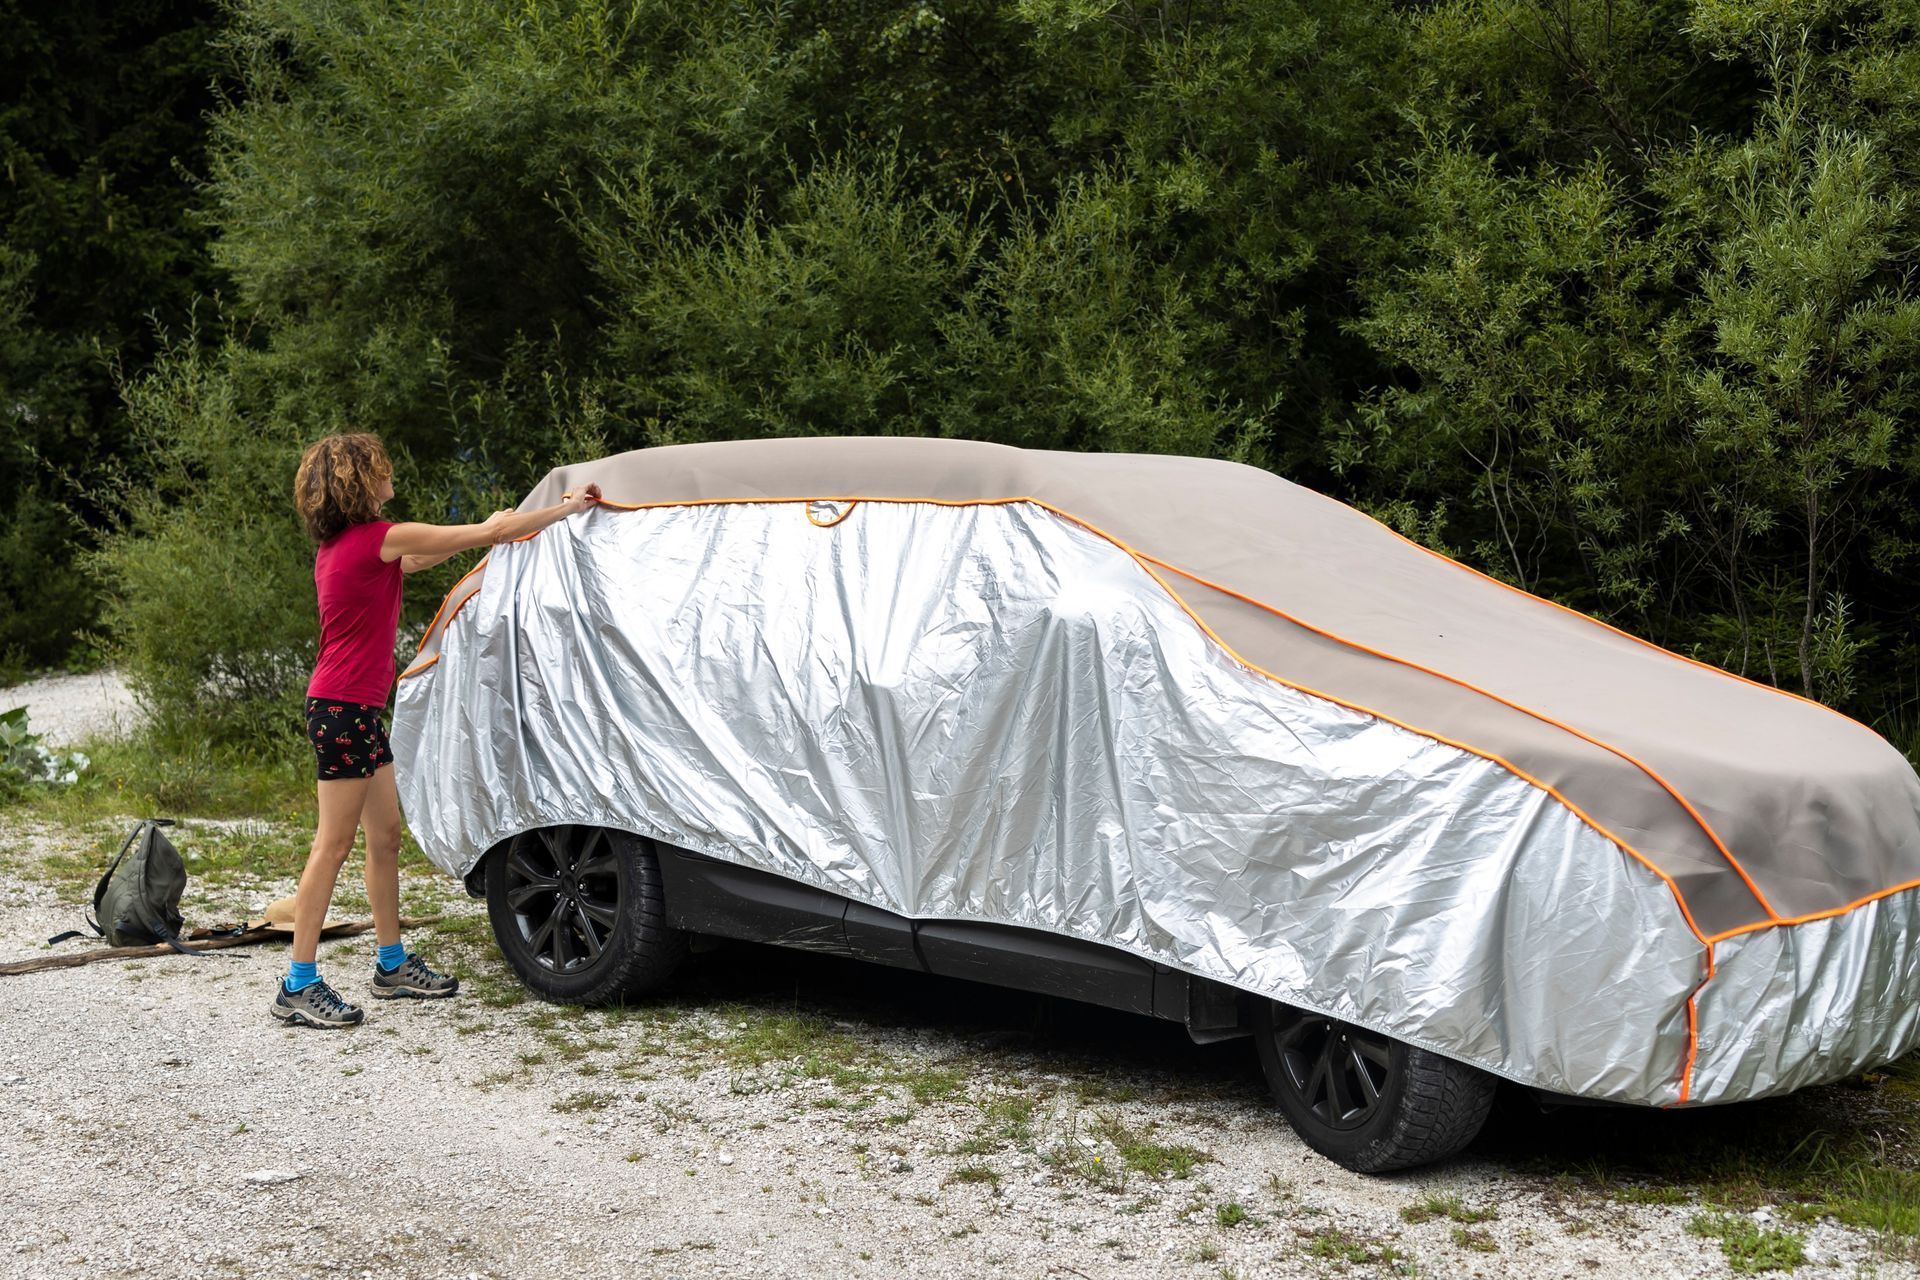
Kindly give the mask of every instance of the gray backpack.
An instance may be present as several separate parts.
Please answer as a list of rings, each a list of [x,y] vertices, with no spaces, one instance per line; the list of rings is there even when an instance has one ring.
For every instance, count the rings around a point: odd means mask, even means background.
[[[87,923],[113,946],[136,946],[163,943],[184,952],[179,934],[184,920],[178,908],[187,879],[182,857],[160,829],[176,825],[172,819],[148,819],[138,823],[100,880],[93,895],[93,913]],[[52,942],[83,935],[75,930],[48,941]]]

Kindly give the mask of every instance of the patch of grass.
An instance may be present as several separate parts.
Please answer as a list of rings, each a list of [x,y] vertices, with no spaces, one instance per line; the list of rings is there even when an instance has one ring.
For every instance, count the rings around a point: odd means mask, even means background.
[[[553,1111],[564,1113],[574,1113],[604,1110],[614,1101],[613,1096],[609,1093],[597,1091],[578,1091],[552,1103]]]
[[[1151,1177],[1168,1177],[1183,1179],[1190,1177],[1197,1165],[1214,1159],[1209,1153],[1187,1144],[1170,1144],[1153,1141],[1148,1135],[1155,1126],[1151,1123],[1142,1130],[1132,1130],[1113,1113],[1097,1119],[1093,1127],[1095,1135],[1112,1143],[1120,1157],[1129,1168]]]
[[[1061,1172],[1074,1175],[1095,1186],[1116,1189],[1124,1180],[1123,1161],[1108,1160],[1103,1153],[1095,1151],[1079,1134],[1077,1120],[1070,1125],[1064,1138],[1041,1155],[1042,1162]]]
[[[1429,1195],[1421,1200],[1400,1209],[1399,1216],[1408,1224],[1417,1224],[1439,1217],[1458,1223],[1471,1225],[1497,1218],[1497,1210],[1470,1207],[1455,1193]]]
[[[914,1100],[922,1105],[952,1098],[960,1092],[965,1080],[963,1073],[951,1068],[926,1067],[893,1074],[887,1077],[889,1083],[904,1085]]]
[[[1702,1213],[1694,1216],[1687,1225],[1689,1234],[1717,1239],[1732,1271],[1745,1274],[1773,1271],[1791,1271],[1806,1263],[1806,1256],[1800,1235],[1765,1229],[1745,1215],[1721,1213]]]
[[[966,1184],[988,1184],[997,1187],[1001,1180],[1001,1175],[985,1163],[970,1163],[958,1167],[949,1174],[946,1181],[950,1183],[956,1182]]]
[[[1125,1103],[1139,1100],[1141,1090],[1130,1081],[1109,1079],[1102,1077],[1088,1077],[1076,1080],[1070,1085],[1076,1097],[1083,1103],[1105,1102],[1110,1103]]]
[[[1249,1216],[1245,1208],[1237,1202],[1227,1202],[1216,1206],[1215,1217],[1218,1225],[1225,1228],[1237,1227],[1248,1221]]]
[[[1449,1236],[1456,1246],[1477,1252],[1497,1252],[1499,1247],[1490,1233],[1482,1229],[1474,1229],[1466,1227],[1454,1227]]]
[[[441,919],[426,927],[436,941],[480,948],[490,947],[492,943],[491,923],[484,913],[461,915],[443,915]]]
[[[1032,1097],[1014,1096],[994,1100],[981,1107],[984,1120],[998,1137],[1022,1146],[1030,1145],[1033,1139],[1032,1119],[1039,1103]]]
[[[1374,1243],[1362,1237],[1350,1234],[1338,1228],[1327,1228],[1305,1235],[1305,1250],[1309,1256],[1325,1261],[1357,1265],[1371,1264],[1381,1260],[1381,1255]]]
[[[720,1042],[721,1053],[729,1065],[738,1068],[758,1068],[771,1063],[797,1061],[822,1075],[832,1066],[851,1067],[866,1061],[872,1053],[863,1043],[833,1028],[827,1020],[816,1015],[800,1013],[770,1013],[730,1005],[720,1010],[720,1015],[736,1026],[733,1035]]]

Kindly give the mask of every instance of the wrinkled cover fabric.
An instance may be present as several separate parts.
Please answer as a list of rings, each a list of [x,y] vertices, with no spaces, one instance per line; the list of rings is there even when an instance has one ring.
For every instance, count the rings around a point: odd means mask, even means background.
[[[1280,679],[1487,756],[1542,786],[1672,883],[1705,941],[1847,907],[1900,886],[1920,886],[1920,778],[1902,755],[1872,730],[1819,705],[1682,658],[1493,580],[1409,542],[1356,510],[1258,468],[1204,458],[1051,452],[956,440],[897,438],[804,438],[705,443],[639,450],[555,469],[526,500],[538,506],[589,480],[623,504],[678,504],[763,498],[887,497],[948,502],[1034,501],[1138,554],[1233,653]]]
[[[494,844],[523,830],[568,821],[611,825],[794,879],[909,917],[993,921],[1096,941],[1264,996],[1335,1015],[1552,1092],[1638,1103],[1675,1104],[1690,1070],[1689,1000],[1698,989],[1699,1045],[1688,1101],[1711,1102],[1776,1093],[1890,1059],[1915,1043],[1920,984],[1912,892],[1815,924],[1723,941],[1717,976],[1667,885],[1545,790],[1485,757],[1277,682],[1243,666],[1124,548],[1039,504],[733,502],[592,513],[495,552],[467,598],[458,590],[430,638],[436,660],[401,682],[393,739],[403,803],[416,839],[439,866],[462,875]],[[1806,1032],[1780,1035],[1779,1018],[1814,1020]]]

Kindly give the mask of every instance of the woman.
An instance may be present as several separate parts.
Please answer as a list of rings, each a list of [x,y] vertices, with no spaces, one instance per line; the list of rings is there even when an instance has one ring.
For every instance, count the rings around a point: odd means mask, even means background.
[[[310,446],[300,461],[295,484],[296,507],[317,548],[315,574],[321,629],[319,657],[306,693],[308,740],[317,754],[317,829],[297,892],[291,970],[278,984],[271,1012],[286,1022],[320,1028],[348,1027],[363,1021],[363,1010],[343,1000],[316,972],[316,947],[337,877],[360,829],[366,834],[365,882],[378,944],[371,986],[375,998],[442,998],[457,993],[458,979],[436,972],[402,944],[398,910],[398,854],[401,842],[401,819],[389,745],[380,719],[394,680],[394,656],[403,574],[429,568],[461,551],[523,538],[599,500],[597,485],[548,508],[522,513],[499,511],[482,523],[450,526],[382,521],[379,511],[394,495],[391,464],[381,442],[369,433],[331,435]]]

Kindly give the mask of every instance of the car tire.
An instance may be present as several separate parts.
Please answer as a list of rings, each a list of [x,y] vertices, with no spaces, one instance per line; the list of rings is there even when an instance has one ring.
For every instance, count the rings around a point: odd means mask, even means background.
[[[489,917],[501,954],[533,994],[552,1003],[601,1004],[621,1001],[654,992],[674,974],[688,953],[688,934],[666,925],[661,873],[650,843],[630,833],[587,824],[533,829],[506,842],[490,854],[485,878]]]
[[[1351,1024],[1266,1000],[1255,1011],[1255,1041],[1263,1073],[1286,1118],[1307,1145],[1350,1170],[1370,1175],[1444,1160],[1465,1148],[1481,1130],[1492,1104],[1497,1081],[1485,1072]]]

